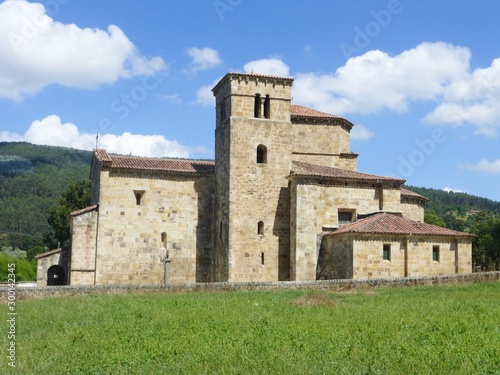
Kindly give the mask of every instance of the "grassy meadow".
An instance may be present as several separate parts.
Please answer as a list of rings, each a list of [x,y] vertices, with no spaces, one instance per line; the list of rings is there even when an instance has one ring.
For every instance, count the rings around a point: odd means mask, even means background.
[[[12,373],[31,374],[341,374],[500,374],[500,283],[492,283],[348,290],[341,292],[317,291],[265,291],[98,296],[93,295],[17,301],[16,367]],[[4,356],[1,373],[7,373],[7,361]],[[6,305],[1,305],[2,310],[6,317]],[[5,333],[2,342],[7,346]]]

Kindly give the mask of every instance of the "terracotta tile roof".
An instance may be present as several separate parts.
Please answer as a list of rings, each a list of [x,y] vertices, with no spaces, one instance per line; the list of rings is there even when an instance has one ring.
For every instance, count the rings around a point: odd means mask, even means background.
[[[163,158],[114,155],[110,155],[103,149],[93,151],[96,157],[101,162],[110,163],[110,168],[115,169],[142,170],[155,171],[160,171],[185,174],[214,173],[215,169],[215,165],[214,161],[202,160],[181,159]]]
[[[401,197],[413,198],[420,199],[426,201],[430,200],[429,199],[419,194],[405,188],[401,188]]]
[[[355,171],[346,170],[338,168],[316,165],[297,161],[293,161],[292,166],[291,175],[310,177],[318,177],[348,180],[357,180],[375,182],[373,183],[391,182],[401,184],[405,181],[404,179],[368,174]]]
[[[104,162],[111,162],[112,160],[110,156],[106,150],[104,149],[94,149],[94,154],[99,161]]]
[[[69,215],[73,217],[76,216],[89,212],[96,210],[97,210],[98,206],[99,205],[93,205],[70,213]]]
[[[330,236],[346,233],[384,234],[426,235],[451,236],[468,237],[472,237],[475,235],[465,232],[461,232],[424,223],[418,222],[399,216],[386,213],[379,213],[343,226],[327,235]]]
[[[295,104],[291,104],[290,113],[292,117],[303,118],[307,118],[332,120],[341,120],[346,122],[352,126],[352,123],[342,117],[324,112],[320,111],[310,108]]]

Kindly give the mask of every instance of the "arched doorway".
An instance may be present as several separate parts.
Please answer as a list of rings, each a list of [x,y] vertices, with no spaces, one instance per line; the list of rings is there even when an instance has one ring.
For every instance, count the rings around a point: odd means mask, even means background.
[[[65,285],[65,272],[63,267],[58,265],[53,265],[48,269],[47,274],[47,285],[50,286]]]

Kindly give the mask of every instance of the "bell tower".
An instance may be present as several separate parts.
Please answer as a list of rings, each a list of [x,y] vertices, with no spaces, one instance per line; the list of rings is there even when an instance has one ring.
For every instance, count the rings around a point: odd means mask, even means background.
[[[290,172],[292,141],[292,125],[290,119],[291,91],[293,78],[240,73],[227,73],[212,90],[216,99],[215,158],[216,165],[215,244],[215,279],[221,281],[272,281],[285,280],[289,278],[290,220],[289,193],[287,176]]]

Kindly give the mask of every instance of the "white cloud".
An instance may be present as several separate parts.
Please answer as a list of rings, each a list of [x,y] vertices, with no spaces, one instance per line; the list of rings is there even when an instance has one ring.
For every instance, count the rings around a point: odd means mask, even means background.
[[[477,163],[476,164],[468,163],[462,166],[465,169],[476,171],[484,172],[494,174],[500,174],[500,159],[494,160],[495,161],[490,161],[486,159],[482,159]]]
[[[70,87],[83,88],[94,88],[106,83],[112,83],[121,78],[126,78],[138,75],[151,75],[166,68],[165,62],[159,57],[147,58],[141,55],[120,28],[111,24],[107,30],[80,28],[74,24],[64,24],[53,20],[47,13],[43,5],[39,3],[30,3],[24,0],[6,0],[0,4],[0,98],[19,100],[27,95],[34,94],[50,84],[58,84]]]
[[[193,60],[190,71],[194,71],[207,70],[216,67],[222,63],[219,54],[216,50],[207,47],[203,48],[199,48],[193,47],[187,51],[188,54]]]
[[[262,59],[248,62],[243,68],[246,73],[251,73],[267,75],[274,76],[289,76],[289,68],[282,60],[275,58],[268,59]]]
[[[221,76],[220,78],[216,79],[212,85],[203,86],[199,88],[196,92],[196,98],[195,103],[199,104],[203,106],[215,106],[215,98],[213,94],[212,90],[215,86],[222,78]]]
[[[345,65],[337,69],[334,74],[320,75],[313,73],[305,73],[297,74],[294,86],[294,96],[297,102],[312,105],[319,109],[339,114],[354,113],[373,113],[386,109],[397,112],[404,112],[408,110],[409,102],[417,100],[435,100],[439,95],[443,95],[449,82],[466,73],[469,65],[470,53],[468,49],[443,43],[423,43],[394,57],[376,49],[357,57],[350,58]]]
[[[354,126],[353,127],[350,133],[351,139],[360,141],[364,141],[369,139],[375,134],[372,132],[367,128],[364,125],[358,124]]]
[[[360,113],[364,114],[375,113],[384,109],[400,113],[408,111],[410,104],[415,101],[439,102],[435,108],[424,117],[423,121],[429,124],[459,126],[470,125],[475,127],[475,133],[496,138],[500,125],[500,58],[495,59],[489,67],[471,70],[471,51],[467,48],[441,42],[436,43],[424,43],[394,56],[378,50],[369,51],[362,55],[351,58],[341,67],[331,74],[319,74],[308,72],[296,74],[293,92],[295,101],[327,112],[339,114]]]
[[[450,193],[448,192],[461,193],[465,193],[465,191],[460,190],[456,189],[448,188],[450,187],[446,187],[442,189],[444,191]]]
[[[71,123],[63,123],[57,115],[50,115],[41,120],[34,121],[23,135],[4,131],[0,133],[0,141],[15,142],[23,141],[35,144],[58,146],[87,150],[91,150],[95,148],[96,134],[83,133],[79,131],[77,126]],[[189,157],[189,151],[187,147],[180,144],[176,141],[168,140],[162,135],[143,135],[126,132],[120,135],[112,134],[105,134],[98,137],[99,148],[105,148],[108,152],[122,154],[130,154],[139,156],[162,157],[180,157],[185,158]]]

